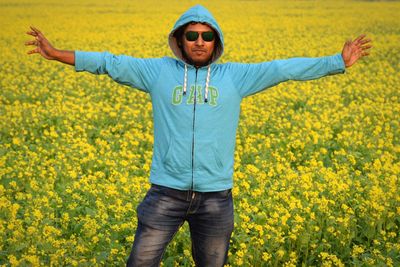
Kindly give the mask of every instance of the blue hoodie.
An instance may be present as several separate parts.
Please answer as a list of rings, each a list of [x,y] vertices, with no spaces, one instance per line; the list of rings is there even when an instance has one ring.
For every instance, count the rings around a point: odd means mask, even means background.
[[[140,90],[150,94],[153,110],[154,140],[152,162],[149,182],[181,190],[190,190],[204,192],[219,191],[232,188],[235,140],[242,99],[288,80],[311,80],[326,76],[345,72],[345,65],[340,53],[330,56],[314,58],[294,58],[257,63],[215,63],[224,51],[224,39],[221,29],[209,11],[200,5],[196,5],[188,10],[178,19],[168,37],[170,47],[177,58],[166,57],[158,58],[136,58],[124,55],[114,55],[108,52],[93,52],[75,51],[75,71],[87,71],[94,74],[108,74],[114,81]],[[173,34],[176,30],[191,21],[206,23],[218,33],[219,39],[209,65],[197,68],[185,60]]]

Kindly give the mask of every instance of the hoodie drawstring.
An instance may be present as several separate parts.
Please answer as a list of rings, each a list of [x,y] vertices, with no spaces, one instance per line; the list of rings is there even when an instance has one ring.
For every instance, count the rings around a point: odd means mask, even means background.
[[[208,99],[207,101],[208,95],[208,89],[210,77],[210,64],[208,67],[206,82],[205,95],[205,103],[207,103]]]
[[[205,91],[205,95],[204,100],[206,104],[208,101],[208,89],[209,85],[210,77],[211,66],[209,65],[208,67],[206,81]],[[187,83],[187,66],[185,63],[184,77],[183,94],[184,95],[186,95]]]
[[[183,95],[186,95],[187,81],[187,65],[185,64],[184,79],[184,88],[183,88],[184,90]]]

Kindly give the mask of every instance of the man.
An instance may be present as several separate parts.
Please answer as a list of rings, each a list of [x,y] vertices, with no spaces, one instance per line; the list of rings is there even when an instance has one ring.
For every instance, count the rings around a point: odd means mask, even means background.
[[[131,253],[127,262],[127,266],[158,266],[167,245],[184,222],[188,221],[191,233],[193,258],[197,266],[221,266],[226,262],[230,238],[233,228],[233,206],[231,193],[235,139],[239,116],[241,99],[288,80],[309,80],[344,72],[360,58],[368,55],[370,39],[364,40],[365,35],[361,35],[353,41],[346,42],[341,53],[326,57],[312,58],[295,58],[248,64],[237,63],[215,64],[224,52],[224,39],[220,28],[210,12],[200,5],[196,5],[184,13],[177,21],[169,35],[169,44],[177,59],[168,57],[143,59],[123,55],[117,56],[104,52],[63,51],[53,48],[41,32],[34,27],[28,34],[35,36],[36,40],[25,43],[38,46],[27,54],[39,53],[47,59],[55,60],[75,66],[76,71],[87,71],[94,74],[107,74],[116,82],[136,88],[150,94],[153,107],[154,129],[154,148],[150,175],[151,187],[137,209],[138,225]]]

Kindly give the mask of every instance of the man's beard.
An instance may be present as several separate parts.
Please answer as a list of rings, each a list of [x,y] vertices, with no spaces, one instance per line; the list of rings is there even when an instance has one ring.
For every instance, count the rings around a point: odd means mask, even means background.
[[[196,66],[200,66],[200,67],[209,65],[212,58],[211,56],[210,59],[204,63],[196,64],[192,59],[188,57],[184,49],[182,48],[181,50],[183,58],[190,64]]]

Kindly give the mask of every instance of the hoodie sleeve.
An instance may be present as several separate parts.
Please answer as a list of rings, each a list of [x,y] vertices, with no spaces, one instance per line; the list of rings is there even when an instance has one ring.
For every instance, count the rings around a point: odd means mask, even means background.
[[[242,98],[246,97],[264,90],[285,81],[292,80],[304,81],[316,79],[324,76],[345,73],[345,64],[340,53],[330,56],[311,58],[292,58],[279,60],[275,60],[266,62],[245,64],[246,63],[231,63],[231,77]]]
[[[87,71],[93,74],[107,74],[115,81],[121,84],[133,87],[145,92],[150,93],[151,89],[151,86],[160,73],[161,69],[162,58],[147,58],[149,59],[136,58],[124,55],[115,55],[108,52],[95,52],[75,51],[75,72]]]

